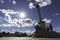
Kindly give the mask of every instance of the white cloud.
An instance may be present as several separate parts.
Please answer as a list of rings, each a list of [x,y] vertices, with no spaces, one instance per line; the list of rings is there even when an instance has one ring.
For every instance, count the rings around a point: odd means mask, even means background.
[[[16,1],[14,0],[11,2],[14,4],[16,4]]]
[[[8,10],[4,9],[0,9],[0,10],[2,13],[11,14],[15,14],[18,13],[13,10],[7,9]]]
[[[59,14],[60,13],[56,13],[51,16],[58,16]]]
[[[37,2],[43,1],[41,0],[34,0]]]
[[[51,4],[51,0],[36,0],[34,1],[39,2],[39,6],[42,7],[46,6]],[[34,3],[30,2],[29,5],[29,7],[30,9],[35,8]]]
[[[0,2],[3,3],[6,1],[1,0]]]
[[[59,13],[54,14],[57,15],[59,15]]]
[[[8,10],[4,9],[0,9],[0,12],[4,13],[7,18],[6,19],[7,22],[12,23],[12,20],[10,15],[16,14],[18,13],[13,10],[6,9]]]
[[[15,0],[8,0],[9,2],[13,1],[12,2],[15,6],[16,2]],[[0,0],[1,3],[5,3],[6,0]]]
[[[46,22],[44,23],[49,23],[53,20],[49,19],[46,18],[42,20]]]
[[[27,20],[28,19],[21,20],[23,19],[16,20],[18,19],[13,19],[12,21],[7,23],[8,24],[3,23],[5,24],[0,24],[0,26],[6,27],[17,26],[18,28],[21,27],[26,27],[24,26],[29,27],[30,27],[36,24],[37,26],[36,22],[37,23],[36,21],[32,21],[31,19]],[[5,19],[5,21],[6,21],[6,20]],[[19,20],[20,20],[20,21],[19,22]]]
[[[6,24],[5,22],[4,24],[0,24],[0,27],[11,27],[13,25],[11,24],[6,23],[8,24]]]
[[[29,6],[30,9],[35,8],[34,4],[31,2],[30,1]]]
[[[40,4],[40,7],[46,6],[51,4],[51,0],[44,0],[40,1],[39,6]]]
[[[46,6],[51,4],[51,0],[41,0],[39,1],[40,3],[39,2],[40,7]]]
[[[16,16],[14,14],[18,15],[20,14],[16,14],[20,12],[8,9],[7,10],[5,9],[0,9],[0,13],[1,12],[5,15],[4,20],[5,22],[6,20],[7,24],[6,23],[0,24],[0,26],[7,27],[15,26],[18,27],[22,27],[29,26],[30,27],[34,25],[37,25],[37,22],[36,21],[29,18],[21,19],[17,16],[19,18],[12,18],[11,15],[12,15]],[[0,21],[1,21],[1,20],[0,19]]]
[[[29,27],[34,25],[38,22],[31,20],[33,19],[26,18],[28,19],[19,19],[18,24],[22,26],[29,26]]]

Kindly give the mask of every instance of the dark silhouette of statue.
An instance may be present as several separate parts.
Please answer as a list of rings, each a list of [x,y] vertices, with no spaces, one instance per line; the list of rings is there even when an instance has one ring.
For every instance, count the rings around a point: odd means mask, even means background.
[[[53,27],[51,23],[49,26],[51,32],[52,30],[53,32]]]
[[[49,31],[49,27],[47,27],[47,31]]]

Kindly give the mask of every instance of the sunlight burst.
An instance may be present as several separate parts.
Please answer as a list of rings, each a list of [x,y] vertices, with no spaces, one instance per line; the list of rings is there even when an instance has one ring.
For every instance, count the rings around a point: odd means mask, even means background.
[[[19,17],[22,18],[26,18],[26,13],[24,12],[20,12]]]

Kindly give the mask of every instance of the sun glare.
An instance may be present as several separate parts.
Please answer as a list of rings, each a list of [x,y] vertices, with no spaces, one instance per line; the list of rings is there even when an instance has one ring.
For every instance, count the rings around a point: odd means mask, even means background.
[[[26,13],[24,12],[20,12],[19,17],[21,18],[25,18],[26,17]]]

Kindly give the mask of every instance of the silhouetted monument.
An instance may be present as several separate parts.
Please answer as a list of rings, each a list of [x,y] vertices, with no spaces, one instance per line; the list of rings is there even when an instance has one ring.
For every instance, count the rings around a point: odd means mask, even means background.
[[[47,31],[49,31],[49,27],[47,27]]]
[[[51,23],[49,26],[51,32],[52,30],[53,32],[53,27]]]
[[[37,25],[35,27],[36,31],[32,34],[32,37],[36,37],[39,38],[40,37],[44,38],[48,37],[46,38],[50,37],[48,38],[53,37],[58,37],[58,35],[60,35],[60,34],[57,33],[53,31],[53,27],[51,23],[46,29],[45,23],[46,22],[42,21],[42,18],[40,10],[40,6],[38,4],[40,3],[37,2],[36,6],[38,13],[39,21]],[[59,37],[60,37],[60,36],[59,36]]]
[[[42,16],[40,10],[40,6],[38,4],[40,3],[37,3],[36,6],[38,12],[39,22],[37,26],[35,26],[36,31],[34,32],[32,37],[34,37],[40,35],[39,33],[44,32],[46,31],[45,24],[44,20],[43,22],[42,20]]]
[[[39,21],[38,26],[43,30],[41,31],[45,31],[45,23],[46,22],[42,21],[42,16],[40,10],[40,6],[38,4],[40,3],[37,3],[36,6],[38,13]]]

